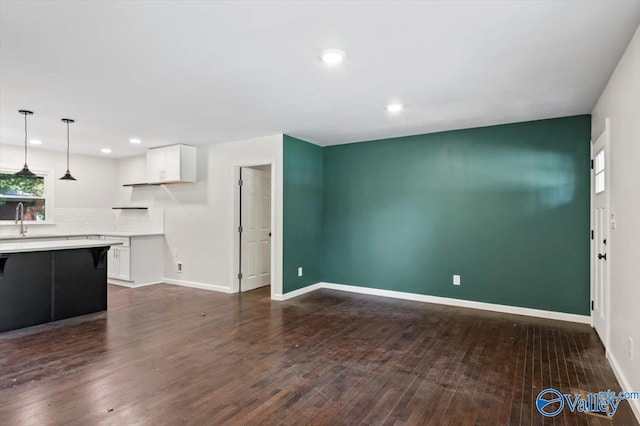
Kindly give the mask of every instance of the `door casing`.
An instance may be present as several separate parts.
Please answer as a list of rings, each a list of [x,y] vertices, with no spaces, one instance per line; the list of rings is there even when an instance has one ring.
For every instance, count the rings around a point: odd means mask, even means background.
[[[274,159],[268,159],[260,161],[237,163],[232,166],[232,171],[233,178],[231,183],[234,189],[232,192],[232,204],[231,233],[233,252],[230,282],[232,283],[231,287],[232,293],[239,293],[240,290],[238,277],[240,266],[240,236],[237,229],[240,225],[240,186],[237,184],[240,179],[240,172],[241,168],[263,166],[270,166],[271,174],[271,207],[270,216],[272,237],[270,241],[270,245],[271,257],[270,261],[271,279],[271,298],[274,299],[276,294],[282,290],[277,288],[278,284],[276,278],[276,262],[279,258],[275,245],[277,232],[275,207],[278,201],[276,194],[276,163]]]
[[[590,169],[591,179],[590,195],[591,203],[590,207],[591,223],[591,229],[594,233],[594,237],[591,241],[590,262],[591,270],[590,279],[591,299],[592,306],[591,313],[591,324],[602,340],[605,350],[609,347],[610,325],[610,265],[612,243],[610,194],[611,190],[610,167],[611,162],[610,123],[610,118],[605,118],[602,131],[591,145],[591,156],[593,160],[600,149],[595,147],[601,145],[605,152],[605,190],[597,197],[604,197],[605,210],[604,214],[603,227],[604,234],[607,240],[606,247],[607,260],[597,260],[600,240],[596,227],[595,202],[595,169]],[[596,279],[597,262],[601,262],[604,269],[604,286],[601,292],[602,300],[603,321],[600,321],[596,316],[596,309],[599,299]]]

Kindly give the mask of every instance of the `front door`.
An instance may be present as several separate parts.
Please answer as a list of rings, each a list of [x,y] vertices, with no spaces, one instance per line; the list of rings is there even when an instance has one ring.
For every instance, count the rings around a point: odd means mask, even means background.
[[[593,158],[592,181],[593,203],[592,212],[594,232],[592,250],[593,259],[592,296],[593,305],[592,316],[593,325],[605,346],[608,347],[608,322],[609,308],[608,304],[609,294],[609,256],[608,249],[610,245],[609,232],[610,226],[609,191],[610,185],[608,164],[609,156],[608,125],[605,125],[605,129],[593,146]]]

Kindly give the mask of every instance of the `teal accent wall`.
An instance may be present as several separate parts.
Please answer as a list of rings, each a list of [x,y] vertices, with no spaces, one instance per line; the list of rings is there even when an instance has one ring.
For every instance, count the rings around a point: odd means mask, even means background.
[[[320,281],[587,315],[589,311],[590,201],[590,115],[579,116],[430,134],[319,148],[306,146],[289,138],[285,140],[285,292],[300,286],[287,276],[294,264],[301,260],[310,262],[317,252],[317,209],[323,208],[322,272]],[[303,223],[288,224],[287,219],[304,210]],[[462,286],[452,286],[452,274],[461,274]],[[320,151],[323,155],[323,173],[318,169]],[[297,238],[291,232],[294,228],[305,234]],[[321,203],[318,197],[321,190],[324,195]]]
[[[322,252],[323,170],[323,154],[322,147],[285,135],[283,139],[283,227],[283,293],[289,292],[321,281]],[[298,277],[297,270],[299,266],[303,266],[303,277]]]

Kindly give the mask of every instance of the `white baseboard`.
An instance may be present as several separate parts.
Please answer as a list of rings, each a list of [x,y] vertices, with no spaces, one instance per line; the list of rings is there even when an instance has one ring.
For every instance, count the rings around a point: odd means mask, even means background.
[[[322,283],[317,283],[306,287],[283,294],[274,294],[271,299],[278,301],[282,301],[290,299],[316,290],[322,288]]]
[[[165,278],[161,281],[141,284],[135,284],[134,282],[128,281],[118,280],[110,278],[107,284],[111,284],[134,289],[157,284],[168,284],[180,286],[200,289],[228,293],[233,293],[233,290],[227,287],[198,282]]]
[[[116,285],[129,288],[139,288],[157,284],[161,284],[164,282],[162,281],[154,282],[139,284],[135,284],[134,282],[128,281],[119,280],[110,278],[107,282],[110,284]]]
[[[208,290],[226,293],[233,293],[232,288],[212,284],[181,280],[172,279],[168,278],[164,278],[164,283],[186,287]]]
[[[606,352],[606,356],[622,389],[622,391],[629,392],[636,392],[640,390],[636,389],[633,389],[630,384],[615,358],[608,349]],[[640,422],[640,399],[633,399],[628,401],[637,420]]]
[[[588,324],[592,324],[590,316],[551,311],[497,304],[419,294],[357,286],[324,282],[320,282],[304,288],[280,295],[276,298],[274,295],[274,300],[286,300],[322,288],[356,293],[415,301],[490,311],[535,317],[558,320]]]
[[[108,279],[107,283],[110,284],[120,286],[122,287],[133,288],[133,284],[132,282],[116,280],[112,279]]]

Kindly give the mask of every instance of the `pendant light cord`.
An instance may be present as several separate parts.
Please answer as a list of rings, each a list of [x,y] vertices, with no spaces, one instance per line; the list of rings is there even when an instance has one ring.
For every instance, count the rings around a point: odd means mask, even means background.
[[[27,115],[32,115],[33,113],[32,111],[24,110],[19,110],[18,112],[24,115],[25,130],[24,153],[24,164],[23,168],[14,174],[15,175],[21,177],[27,177],[31,178],[37,176],[29,170],[27,163],[28,147],[27,149],[28,138]]]
[[[27,142],[28,138],[27,129],[27,115],[25,112],[24,116],[25,128],[25,139],[24,148],[25,164],[27,164]]]
[[[70,146],[69,139],[69,121],[66,122],[67,128],[67,173],[69,170],[69,150]]]

